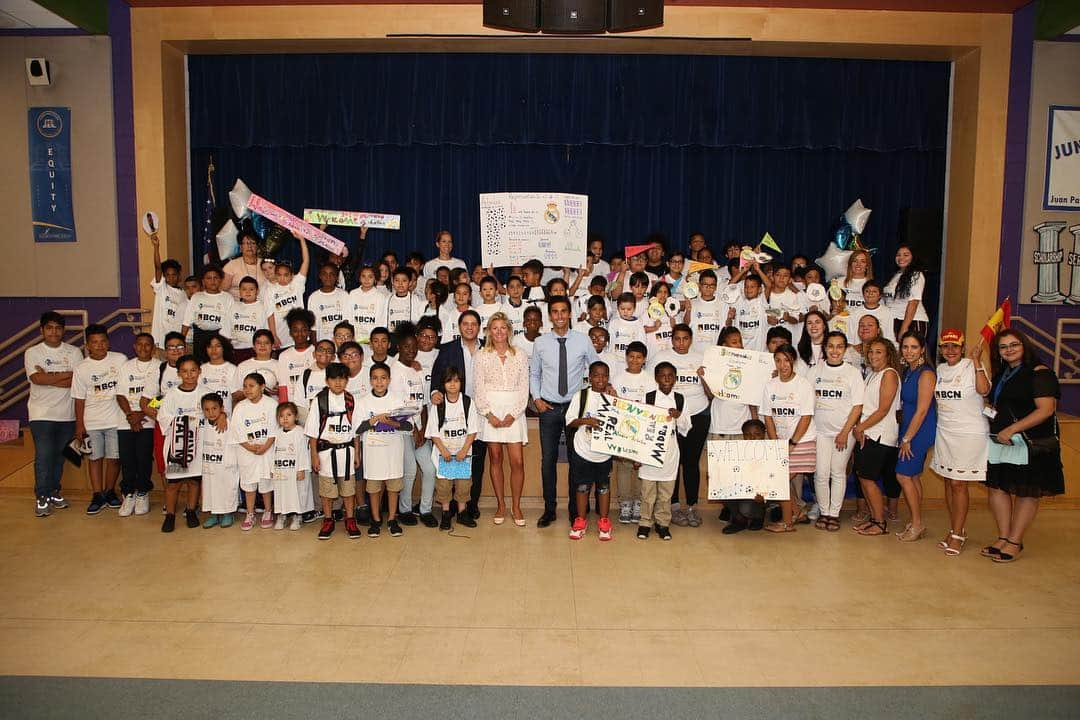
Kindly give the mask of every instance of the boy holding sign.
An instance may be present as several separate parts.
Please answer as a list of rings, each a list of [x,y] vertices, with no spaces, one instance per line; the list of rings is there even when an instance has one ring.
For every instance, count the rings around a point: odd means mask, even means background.
[[[575,433],[573,439],[575,454],[570,456],[571,462],[576,463],[575,518],[568,537],[575,540],[581,540],[587,529],[586,517],[589,497],[595,485],[598,498],[598,509],[600,516],[598,524],[599,540],[606,541],[612,540],[612,526],[608,516],[610,505],[610,477],[612,466],[612,456],[591,449],[591,432],[601,425],[596,415],[601,405],[601,396],[609,384],[609,369],[607,363],[597,360],[589,365],[589,387],[583,389],[572,398],[566,411],[566,426],[571,429],[587,428]]]
[[[637,538],[643,540],[649,538],[650,526],[654,524],[658,537],[666,541],[671,540],[670,525],[672,516],[671,501],[676,477],[679,469],[680,455],[678,442],[670,438],[661,467],[638,465],[638,471],[641,487],[641,501],[640,516]],[[645,403],[663,409],[668,409],[669,418],[677,421],[677,426],[684,437],[689,428],[688,418],[680,422],[685,401],[683,395],[675,391],[676,373],[675,366],[668,362],[659,362],[655,368],[654,373],[657,389],[646,392]]]

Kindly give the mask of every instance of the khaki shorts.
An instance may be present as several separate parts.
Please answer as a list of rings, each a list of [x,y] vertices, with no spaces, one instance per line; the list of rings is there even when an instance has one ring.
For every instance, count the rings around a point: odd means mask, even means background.
[[[442,504],[448,504],[451,499],[451,490],[459,504],[470,502],[471,496],[472,479],[450,479],[437,477],[435,484],[435,498],[437,503]]]
[[[392,492],[399,492],[404,488],[403,478],[395,478],[391,479],[381,480],[365,479],[367,493],[372,494],[380,492],[384,489],[384,484],[386,490]]]
[[[336,481],[333,477],[319,474],[319,495],[324,498],[331,499],[335,499],[339,497],[352,497],[356,495],[356,482],[353,477],[341,478]]]

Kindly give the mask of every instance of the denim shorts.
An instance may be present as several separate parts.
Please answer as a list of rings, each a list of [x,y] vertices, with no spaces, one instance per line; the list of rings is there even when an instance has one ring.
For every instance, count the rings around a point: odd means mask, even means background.
[[[90,460],[109,459],[119,459],[118,436],[118,432],[116,428],[99,430],[87,430],[87,434],[89,439],[91,452],[89,458]]]

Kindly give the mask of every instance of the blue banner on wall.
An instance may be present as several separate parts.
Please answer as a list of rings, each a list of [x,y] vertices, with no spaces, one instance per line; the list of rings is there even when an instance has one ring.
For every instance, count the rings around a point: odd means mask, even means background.
[[[70,150],[71,142],[70,109],[66,107],[31,107],[28,112],[29,128],[29,157],[32,223],[35,242],[76,242],[72,200],[72,180]]]

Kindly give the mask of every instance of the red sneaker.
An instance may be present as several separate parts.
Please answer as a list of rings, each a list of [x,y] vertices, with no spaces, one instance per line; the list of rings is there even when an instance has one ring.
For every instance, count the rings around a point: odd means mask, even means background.
[[[574,521],[571,529],[569,533],[569,538],[575,540],[581,540],[585,533],[587,528],[587,523],[585,519],[581,517],[577,517]]]
[[[335,528],[335,523],[333,519],[329,517],[326,517],[323,522],[320,530],[318,534],[318,540],[324,540],[329,539],[333,533]]]
[[[598,522],[599,540],[602,541],[608,541],[612,540],[612,525],[610,519],[606,517],[601,517]]]
[[[354,517],[349,517],[345,519],[346,531],[350,539],[358,539],[362,536],[357,523]]]

